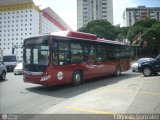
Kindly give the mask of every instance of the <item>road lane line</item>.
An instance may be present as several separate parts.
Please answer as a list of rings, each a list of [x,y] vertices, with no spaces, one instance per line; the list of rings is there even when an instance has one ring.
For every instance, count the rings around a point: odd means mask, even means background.
[[[65,108],[74,110],[86,112],[98,114],[108,114],[113,115],[117,113],[111,112],[99,111],[91,109],[84,108],[71,106],[65,106]]]

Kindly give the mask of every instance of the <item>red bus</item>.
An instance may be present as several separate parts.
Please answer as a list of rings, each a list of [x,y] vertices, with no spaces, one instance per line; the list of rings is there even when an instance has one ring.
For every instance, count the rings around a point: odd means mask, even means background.
[[[118,76],[120,75],[122,71],[127,71],[130,67],[130,46],[120,44],[119,42],[97,38],[96,35],[79,32],[67,31],[63,31],[61,32],[56,32],[49,35],[38,36],[25,39],[23,47],[23,78],[25,82],[29,82],[49,86],[69,83],[73,83],[73,85],[78,85],[84,82],[85,80],[98,77],[114,74]]]

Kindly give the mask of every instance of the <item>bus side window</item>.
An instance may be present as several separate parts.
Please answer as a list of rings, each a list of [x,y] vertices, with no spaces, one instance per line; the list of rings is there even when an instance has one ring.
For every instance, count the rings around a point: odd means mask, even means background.
[[[58,65],[58,53],[54,52],[53,55],[53,63],[54,65]]]
[[[58,54],[58,43],[59,42],[55,41],[53,43],[53,65],[59,65]]]
[[[97,55],[96,46],[92,45],[89,47],[89,53],[88,62],[97,62]]]
[[[82,63],[84,60],[84,54],[82,48],[82,46],[78,43],[72,43],[71,46],[71,63]]]
[[[69,51],[60,51],[59,54],[59,65],[65,65],[70,64],[70,56],[69,58],[70,54],[69,56]]]
[[[89,49],[87,45],[85,43],[83,47],[85,48],[83,48],[84,54],[84,61],[87,62],[89,58]]]
[[[97,61],[99,62],[106,61],[106,53],[105,46],[101,45],[99,45],[97,51],[97,58],[98,56]]]
[[[69,47],[69,43],[67,42],[61,41],[63,42],[59,42],[59,47],[58,52],[59,50],[59,57],[58,55],[59,59],[59,65],[65,65],[70,64],[70,56]]]
[[[111,47],[109,46],[107,46],[106,49],[107,52],[106,53],[107,58],[106,56],[107,60],[107,61],[111,61],[112,59],[112,54],[113,56],[111,49]]]

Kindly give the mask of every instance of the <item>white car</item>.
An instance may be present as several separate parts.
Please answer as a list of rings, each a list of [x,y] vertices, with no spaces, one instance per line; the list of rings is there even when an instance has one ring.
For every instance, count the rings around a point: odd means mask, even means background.
[[[138,64],[143,62],[153,60],[153,58],[142,58],[140,59],[131,65],[131,68],[133,72],[138,72]]]
[[[18,63],[14,69],[14,75],[22,74],[23,70],[23,63],[21,62],[19,63]]]

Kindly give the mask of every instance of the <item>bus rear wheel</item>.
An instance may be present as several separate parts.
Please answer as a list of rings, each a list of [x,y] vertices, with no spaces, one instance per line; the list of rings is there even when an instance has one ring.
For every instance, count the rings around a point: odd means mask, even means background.
[[[73,73],[72,82],[74,86],[76,86],[81,84],[82,82],[83,77],[82,76],[82,72],[78,70],[77,70]]]
[[[118,66],[116,68],[116,73],[115,74],[116,76],[120,76],[121,74],[121,68],[122,67]]]

